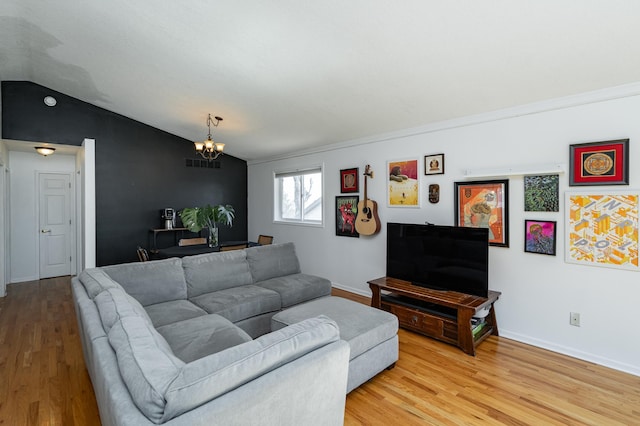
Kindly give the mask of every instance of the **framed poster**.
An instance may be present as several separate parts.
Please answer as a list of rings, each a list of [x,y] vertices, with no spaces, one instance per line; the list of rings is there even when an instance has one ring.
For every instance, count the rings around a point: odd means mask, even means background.
[[[525,220],[525,242],[524,251],[530,253],[536,253],[555,256],[556,254],[556,221],[532,220]]]
[[[359,168],[351,168],[349,169],[344,169],[340,170],[341,193],[348,193],[359,192]]]
[[[609,191],[603,192],[590,191],[586,192],[567,192],[565,198],[567,217],[566,234],[565,261],[569,263],[616,268],[638,271],[638,219],[640,191],[626,192]]]
[[[429,175],[444,174],[444,154],[436,154],[434,155],[428,155],[424,157],[424,174]]]
[[[420,207],[418,168],[418,159],[410,159],[412,160],[389,161],[387,164],[388,188],[388,207]]]
[[[355,224],[359,199],[359,196],[336,196],[335,208],[336,222],[336,236],[359,237],[359,233],[356,231]]]
[[[559,175],[555,174],[554,175],[524,176],[524,210],[538,212],[559,212]]]
[[[570,145],[570,186],[607,185],[628,185],[628,171],[629,167],[628,148],[629,139],[616,140]]]
[[[455,225],[467,227],[484,227],[489,229],[489,244],[494,246],[509,247],[508,206],[508,180],[491,180],[484,181],[455,182]]]

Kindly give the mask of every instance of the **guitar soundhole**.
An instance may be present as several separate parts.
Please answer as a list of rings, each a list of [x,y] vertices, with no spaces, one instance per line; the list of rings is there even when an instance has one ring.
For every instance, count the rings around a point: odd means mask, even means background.
[[[362,210],[364,215],[366,215],[367,219],[371,219],[372,214],[371,213],[371,209],[367,207],[364,207]]]

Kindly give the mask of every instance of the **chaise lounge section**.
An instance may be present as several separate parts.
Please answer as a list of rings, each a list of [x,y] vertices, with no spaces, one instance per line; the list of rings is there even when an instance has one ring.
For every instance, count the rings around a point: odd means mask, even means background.
[[[348,342],[350,347],[350,356],[347,392],[350,392],[385,369],[393,367],[398,359],[398,318],[390,313],[363,305],[340,297],[326,296],[287,309],[273,316],[272,321],[272,330],[278,330],[293,324],[321,315],[325,315],[336,322],[340,331],[340,338]]]

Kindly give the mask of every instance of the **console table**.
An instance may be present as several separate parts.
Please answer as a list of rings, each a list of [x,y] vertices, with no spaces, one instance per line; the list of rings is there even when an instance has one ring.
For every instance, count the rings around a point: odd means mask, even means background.
[[[502,293],[490,290],[487,298],[451,291],[440,291],[417,286],[403,280],[387,277],[382,277],[368,282],[372,292],[371,306],[393,313],[397,316],[401,327],[414,331],[457,346],[470,355],[475,356],[475,347],[490,335],[498,335],[498,328],[493,304]],[[485,327],[474,337],[472,330],[471,319],[476,313],[486,308],[490,308],[485,320]]]
[[[177,233],[179,232],[182,234],[189,229],[182,227],[178,228],[173,228],[169,229],[163,228],[153,228],[148,231],[153,234],[153,238],[150,244],[150,250],[156,253],[158,249],[157,244],[157,237],[158,233],[169,233],[173,234],[174,240],[174,245],[178,245],[178,237]]]

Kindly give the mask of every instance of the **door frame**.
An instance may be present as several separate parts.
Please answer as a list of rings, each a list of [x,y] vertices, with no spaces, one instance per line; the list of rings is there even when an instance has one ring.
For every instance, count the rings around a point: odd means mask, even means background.
[[[9,200],[8,194],[9,178],[8,168],[6,166],[6,158],[4,149],[4,145],[0,143],[0,297],[6,296],[6,283],[8,282],[10,274],[9,267],[9,240],[10,232],[8,232],[9,226],[9,208],[8,204]]]

